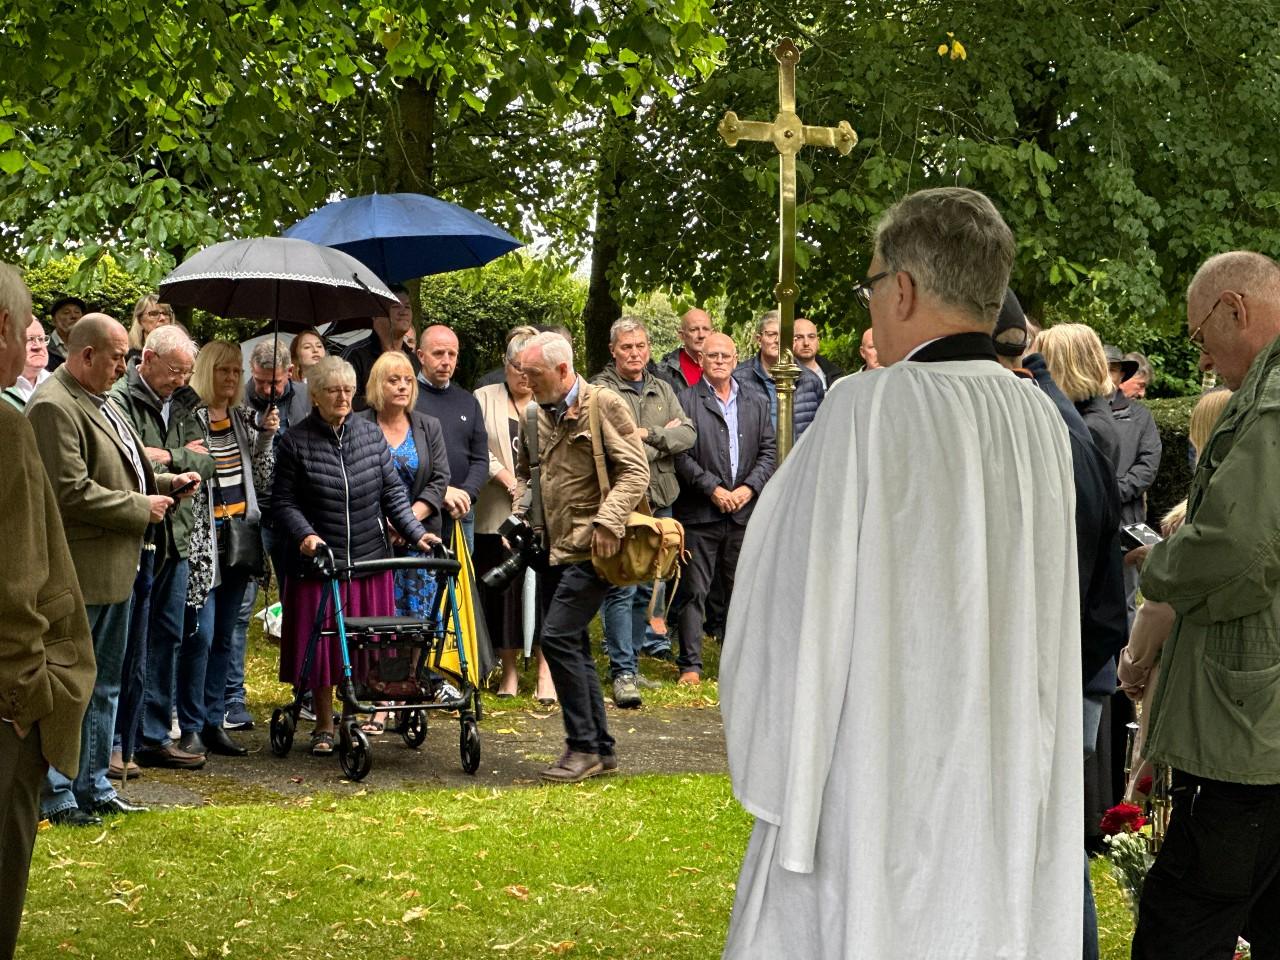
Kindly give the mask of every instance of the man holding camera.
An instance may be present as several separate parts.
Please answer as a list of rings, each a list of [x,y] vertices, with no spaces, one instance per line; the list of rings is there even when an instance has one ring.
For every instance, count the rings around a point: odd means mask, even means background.
[[[573,783],[617,768],[613,737],[608,733],[602,689],[591,654],[587,628],[610,586],[592,567],[592,556],[611,557],[620,550],[626,520],[648,489],[650,469],[627,402],[612,392],[590,385],[574,372],[572,346],[558,334],[544,333],[530,339],[521,352],[519,361],[540,407],[535,438],[524,422],[517,464],[517,515],[527,517],[541,532],[546,565],[541,577],[542,645],[561,702],[566,733],[566,751],[539,776],[550,782]],[[590,404],[598,404],[603,445],[612,485],[608,495],[603,497],[596,473],[589,421]],[[535,461],[539,478],[531,484]]]

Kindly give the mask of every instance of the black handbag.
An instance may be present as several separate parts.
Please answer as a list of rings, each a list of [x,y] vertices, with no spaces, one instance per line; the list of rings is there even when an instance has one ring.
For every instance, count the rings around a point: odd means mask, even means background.
[[[244,571],[254,577],[261,577],[265,572],[265,561],[260,529],[256,523],[251,523],[243,517],[226,517],[217,528],[218,559],[221,569]]]
[[[260,527],[257,522],[252,522],[241,516],[224,517],[220,524],[215,524],[219,569],[244,571],[257,579],[265,574],[265,560]],[[219,504],[226,509],[216,471],[214,477],[214,492]]]

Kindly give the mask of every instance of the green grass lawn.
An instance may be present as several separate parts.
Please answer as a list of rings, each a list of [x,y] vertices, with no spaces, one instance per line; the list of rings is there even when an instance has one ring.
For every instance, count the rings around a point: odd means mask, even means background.
[[[731,796],[727,777],[672,775],[598,779],[573,787],[390,791],[339,799],[324,793],[288,801],[249,790],[218,795],[213,806],[169,809],[134,818],[114,818],[101,830],[44,829],[37,843],[18,958],[97,957],[105,960],[353,957],[533,958],[554,956],[689,959],[718,957],[726,932],[736,878],[752,821]],[[1104,862],[1096,861],[1093,873],[1099,908],[1103,960],[1128,958],[1130,913]],[[287,701],[289,689],[275,680],[278,652],[254,624],[247,664],[249,702],[263,720],[266,705]],[[696,688],[674,687],[644,693],[650,707],[715,703],[715,683]],[[522,680],[523,697],[503,702],[503,709],[538,708],[529,695],[533,681],[531,666]],[[674,680],[674,667],[644,661],[646,673]],[[708,675],[714,678],[718,650],[708,644]]]

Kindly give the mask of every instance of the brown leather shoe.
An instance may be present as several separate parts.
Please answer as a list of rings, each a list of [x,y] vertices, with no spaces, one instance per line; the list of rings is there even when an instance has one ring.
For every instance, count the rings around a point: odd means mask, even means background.
[[[695,671],[686,671],[681,673],[677,681],[678,685],[700,686],[701,682],[700,675]]]
[[[127,766],[123,764],[121,755],[113,752],[107,775],[110,779],[118,781],[126,779],[135,779],[140,776],[140,768],[136,762],[130,760]]]
[[[140,748],[134,756],[140,766],[195,770],[205,766],[206,756],[184,752],[171,742],[160,746],[149,746]]]
[[[550,782],[563,783],[577,783],[602,772],[603,768],[601,757],[597,754],[567,750],[555,764],[539,772],[540,777]]]
[[[600,754],[601,766],[601,775],[608,774],[617,772],[619,764],[618,759],[616,754]]]

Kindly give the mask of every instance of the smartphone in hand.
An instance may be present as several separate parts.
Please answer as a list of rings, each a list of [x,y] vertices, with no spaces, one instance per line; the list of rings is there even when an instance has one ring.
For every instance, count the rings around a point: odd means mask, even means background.
[[[1121,546],[1126,552],[1144,546],[1153,546],[1163,541],[1161,535],[1144,523],[1135,523],[1122,526],[1120,532]]]

